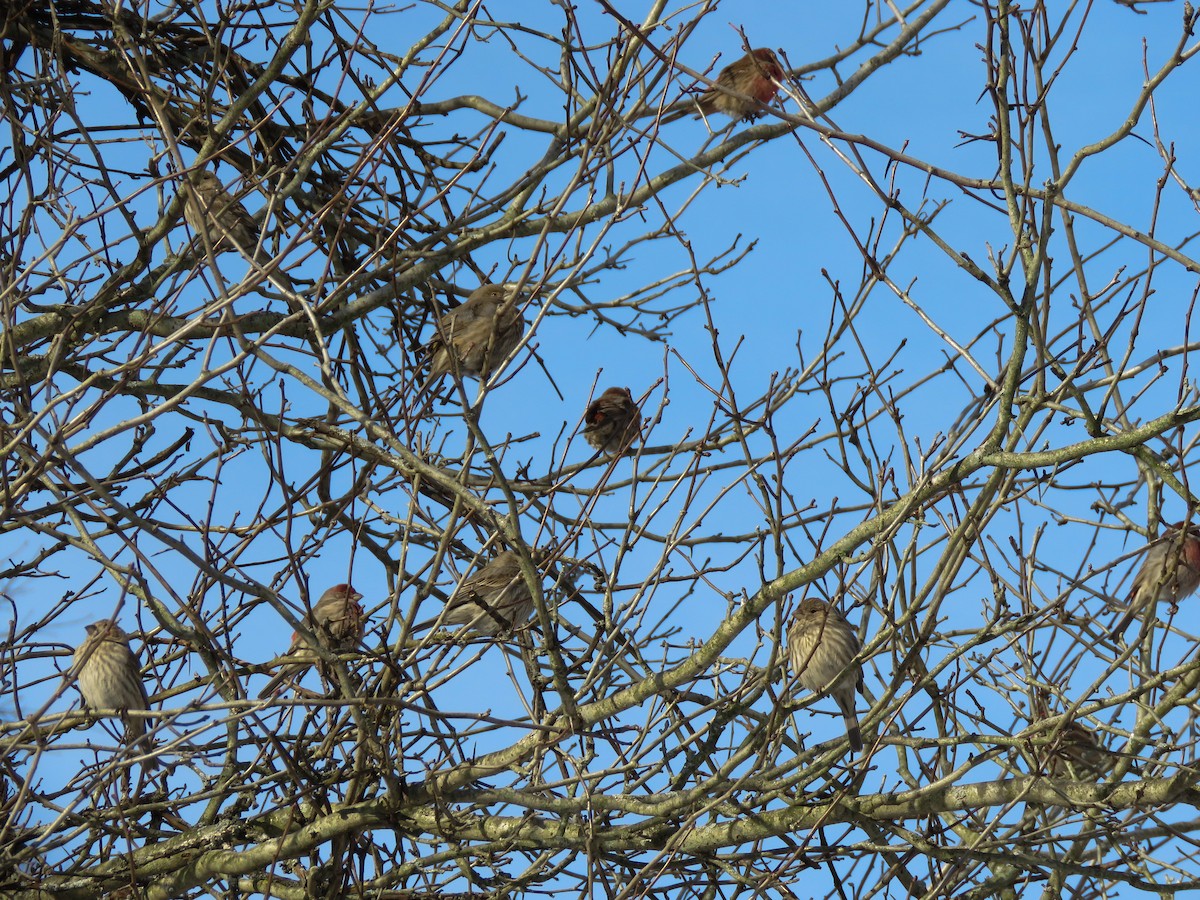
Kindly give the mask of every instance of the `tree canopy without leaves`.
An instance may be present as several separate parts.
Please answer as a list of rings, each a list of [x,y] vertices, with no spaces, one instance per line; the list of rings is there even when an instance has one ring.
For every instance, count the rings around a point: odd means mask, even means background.
[[[0,471],[7,634],[0,660],[0,892],[12,897],[687,897],[1110,896],[1121,890],[1196,890],[1197,599],[1169,592],[1112,635],[1146,546],[1194,514],[1188,469],[1200,417],[1191,332],[1197,285],[1196,16],[1190,4],[1107,0],[1078,4],[870,0],[825,11],[719,3],[366,4],[5,4],[0,44],[0,98],[10,138],[0,157],[6,203],[0,213]],[[852,752],[835,698],[805,689],[786,648],[787,622],[803,598],[827,600],[860,641],[862,752]],[[77,684],[86,625],[107,620],[129,632],[151,709],[85,710]],[[774,50],[784,76],[738,103],[712,104],[723,68],[761,48]],[[583,432],[618,407],[640,430],[591,447]],[[487,284],[500,330],[456,309]],[[144,721],[153,746],[127,742],[118,715]],[[1153,550],[1171,584],[1193,557]]]

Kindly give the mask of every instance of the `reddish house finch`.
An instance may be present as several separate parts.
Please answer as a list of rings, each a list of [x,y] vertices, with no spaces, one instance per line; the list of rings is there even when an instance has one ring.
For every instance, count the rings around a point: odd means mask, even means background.
[[[720,112],[735,120],[754,120],[760,116],[760,104],[769,104],[778,93],[778,83],[783,80],[784,70],[774,52],[768,48],[757,48],[721,70],[714,84],[743,96],[735,96],[713,87],[708,88],[697,100],[700,111],[706,117]]]
[[[856,752],[863,750],[860,730],[855,708],[855,692],[864,690],[861,666],[853,662],[861,647],[857,635],[838,610],[819,598],[808,598],[803,601],[792,617],[787,634],[788,654],[792,669],[802,686],[815,693],[828,693],[834,698],[842,713],[851,748]]]
[[[1151,615],[1155,602],[1170,602],[1173,608],[1180,600],[1194,592],[1200,585],[1200,527],[1179,523],[1168,527],[1160,538],[1149,546],[1140,568],[1135,575],[1127,602],[1128,608],[1111,630],[1110,637],[1114,638],[1123,634],[1135,616],[1144,614]]]
[[[597,449],[612,455],[622,455],[628,452],[640,433],[643,419],[629,389],[613,387],[606,390],[588,406],[584,416],[585,425],[583,434],[588,444]]]
[[[461,625],[487,636],[510,633],[528,620],[534,611],[535,606],[532,594],[520,567],[520,557],[513,550],[505,550],[471,576],[461,582],[436,619],[418,626],[414,631],[434,624],[444,626]],[[546,557],[544,552],[535,550],[530,552],[535,565],[541,565]]]
[[[208,170],[190,170],[187,175],[189,190],[184,207],[184,218],[194,234],[209,233],[215,252],[236,250],[234,244],[248,253],[253,252],[257,244],[258,226],[245,207],[228,193],[216,175]]]
[[[305,627],[316,636],[322,648],[335,653],[347,652],[358,646],[364,636],[366,615],[358,602],[363,596],[348,584],[338,584],[325,591],[302,621]],[[309,650],[309,641],[298,632],[294,632],[286,655],[293,656],[306,655],[307,659],[282,664],[281,669],[259,694],[260,699],[269,696],[285,681],[297,678],[315,662],[316,658]]]
[[[426,347],[432,360],[428,385],[454,371],[484,379],[516,349],[528,324],[518,306],[521,298],[513,296],[513,291],[503,285],[487,284],[475,290],[464,303],[442,316],[437,323],[436,331]]]
[[[88,708],[92,710],[117,710],[125,725],[125,738],[128,744],[139,740],[143,752],[150,755],[154,749],[154,743],[146,731],[146,720],[125,715],[128,710],[149,710],[149,699],[142,679],[140,663],[129,644],[129,635],[112,621],[100,621],[86,626],[87,637],[74,653],[73,667],[79,689]],[[152,756],[146,765],[155,765]]]

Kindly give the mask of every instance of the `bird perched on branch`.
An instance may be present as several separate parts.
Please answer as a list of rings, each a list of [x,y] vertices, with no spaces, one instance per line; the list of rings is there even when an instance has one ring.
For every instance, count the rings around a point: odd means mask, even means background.
[[[492,637],[511,633],[528,621],[535,608],[533,595],[521,569],[519,556],[515,551],[505,550],[471,576],[461,581],[441,612],[436,618],[415,627],[414,632],[433,625],[444,626],[464,626],[477,633]],[[545,551],[532,550],[531,556],[536,566],[543,566],[550,555]]]
[[[815,693],[826,693],[833,697],[842,713],[850,745],[853,751],[860,752],[863,748],[855,706],[856,691],[862,692],[864,685],[861,666],[853,661],[862,647],[854,630],[837,609],[819,598],[807,598],[801,602],[789,625],[787,636],[788,656],[793,672],[802,686]]]
[[[613,455],[622,455],[628,452],[640,433],[643,423],[643,418],[628,388],[613,387],[606,390],[589,405],[584,415],[585,426],[583,434],[588,444],[600,451]]]
[[[271,254],[259,245],[260,227],[244,206],[229,193],[215,174],[205,169],[192,169],[186,174],[187,186],[183,211],[185,220],[194,235],[206,234],[210,237],[214,254],[239,250],[264,267],[271,259]],[[295,288],[289,275],[281,268],[276,267],[270,275],[285,289],[293,292]]]
[[[1129,606],[1110,631],[1111,639],[1123,635],[1134,617],[1141,615],[1152,616],[1155,602],[1169,602],[1174,610],[1179,601],[1196,591],[1200,584],[1200,527],[1182,522],[1168,527],[1160,537],[1149,545],[1141,565],[1134,577],[1127,602]]]
[[[485,380],[513,351],[523,338],[527,323],[520,308],[522,298],[506,285],[486,284],[472,292],[464,303],[443,315],[437,322],[435,333],[426,346],[432,364],[426,388],[453,371]]]
[[[1046,764],[1051,774],[1056,777],[1069,777],[1092,778],[1102,776],[1112,769],[1117,759],[1099,741],[1094,731],[1082,723],[1074,720],[1070,720],[1063,723],[1055,732],[1056,736],[1049,748]],[[1035,693],[1032,706],[1035,719],[1040,720],[1050,718],[1048,695],[1044,689],[1038,689]]]
[[[242,204],[232,197],[215,174],[207,170],[194,170],[187,172],[187,179],[190,190],[184,205],[184,218],[194,234],[207,234],[211,236],[214,252],[233,251],[239,247],[249,254],[257,245],[259,229],[253,218]]]
[[[735,120],[753,121],[762,114],[762,105],[769,104],[777,94],[785,73],[774,51],[768,48],[757,48],[720,70],[713,86],[709,86],[695,101],[698,111],[694,118],[707,117],[719,112]],[[663,118],[663,122],[673,121],[690,111],[686,108]]]
[[[146,768],[155,765],[153,741],[147,732],[146,720],[125,715],[129,710],[149,710],[150,702],[142,679],[140,662],[130,646],[128,634],[112,621],[100,621],[86,626],[86,638],[73,655],[73,671],[86,706],[92,710],[116,710],[124,723],[126,743],[138,742],[147,757]]]
[[[365,632],[365,614],[359,602],[363,596],[348,584],[338,584],[325,591],[302,620],[306,629],[316,636],[322,648],[334,654],[354,650],[361,642]],[[285,656],[299,657],[306,654],[308,658],[282,663],[280,670],[259,694],[260,699],[270,696],[286,681],[296,679],[317,661],[306,638],[295,631]]]

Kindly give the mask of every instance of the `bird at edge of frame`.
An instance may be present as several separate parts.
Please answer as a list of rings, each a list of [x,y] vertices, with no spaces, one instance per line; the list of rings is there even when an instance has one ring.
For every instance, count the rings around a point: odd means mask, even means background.
[[[1149,544],[1139,568],[1133,579],[1125,610],[1109,632],[1110,640],[1123,636],[1134,618],[1140,616],[1153,617],[1155,604],[1165,602],[1176,608],[1179,602],[1196,591],[1200,584],[1200,526],[1181,522],[1167,527],[1159,538]]]

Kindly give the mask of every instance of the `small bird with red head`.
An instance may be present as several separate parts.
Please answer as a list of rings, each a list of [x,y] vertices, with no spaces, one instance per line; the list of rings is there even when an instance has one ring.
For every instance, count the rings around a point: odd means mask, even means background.
[[[589,405],[584,415],[584,437],[588,444],[598,450],[615,456],[627,454],[639,435],[643,424],[643,418],[629,388],[610,387]]]
[[[705,90],[696,101],[701,114],[706,117],[720,112],[735,120],[753,121],[762,114],[761,107],[774,99],[784,78],[784,70],[774,51],[768,48],[759,48],[751,51],[721,70],[714,85]]]

